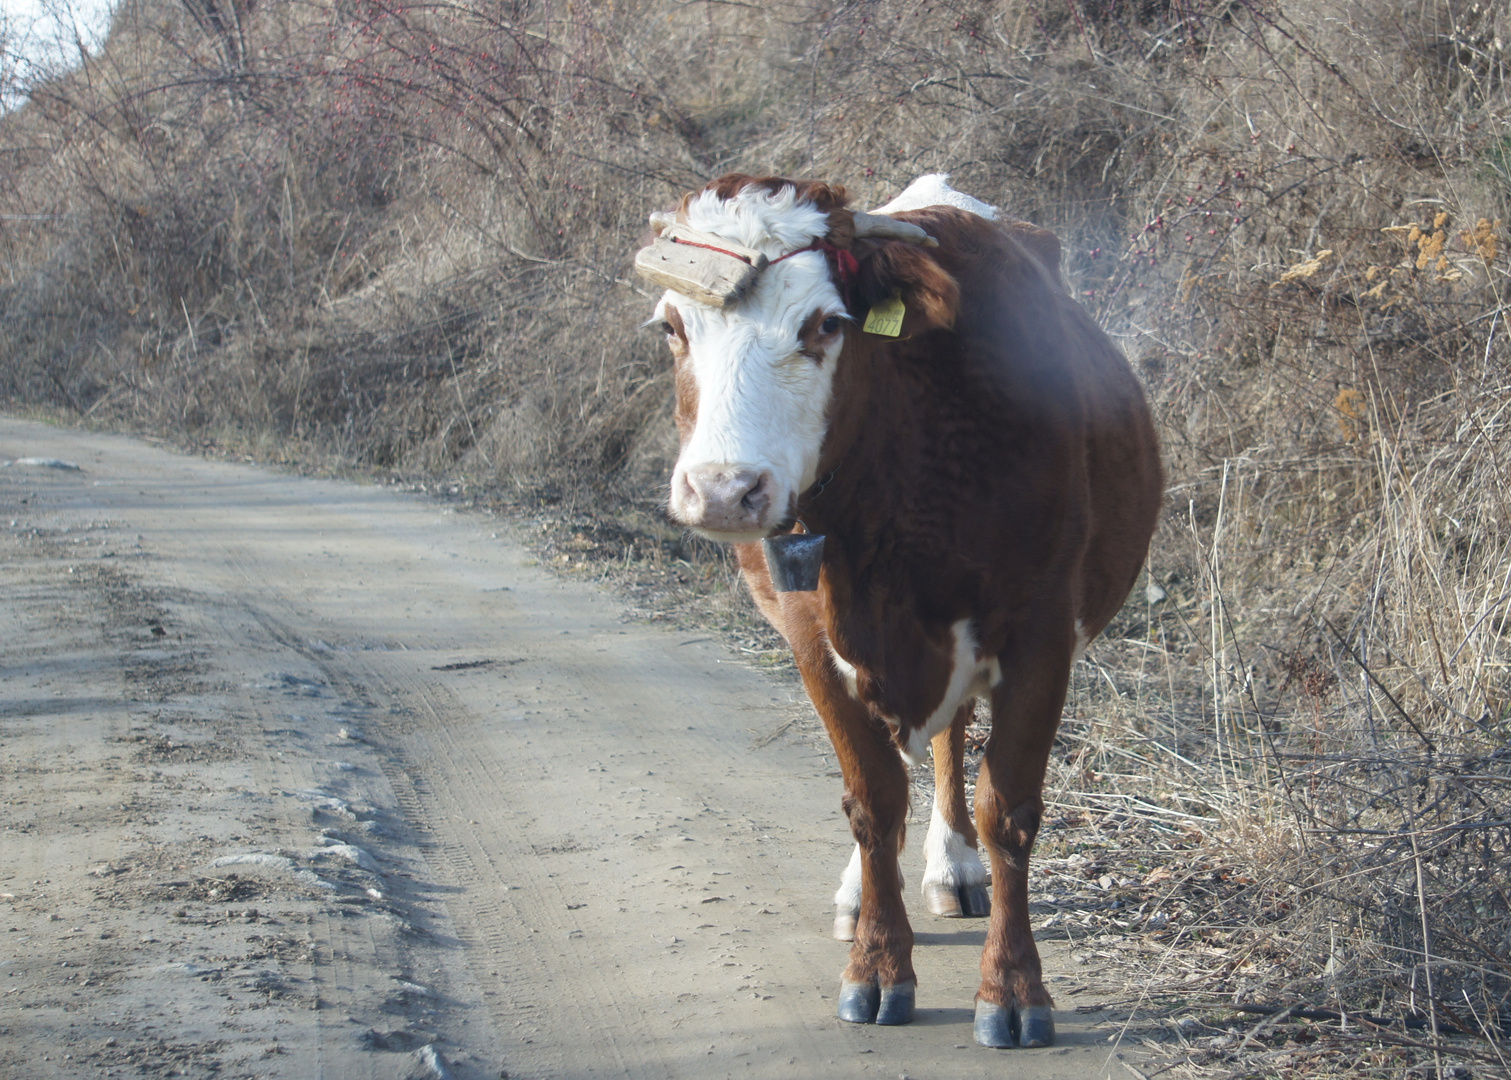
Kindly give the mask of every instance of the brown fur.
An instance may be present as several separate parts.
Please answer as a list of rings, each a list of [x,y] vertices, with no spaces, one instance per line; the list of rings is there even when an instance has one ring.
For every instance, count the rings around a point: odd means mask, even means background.
[[[1040,789],[1067,688],[1078,623],[1092,637],[1115,615],[1143,563],[1161,497],[1157,443],[1140,386],[1119,351],[1065,291],[1058,274],[1059,245],[1052,234],[1021,222],[993,222],[947,207],[896,214],[921,226],[940,241],[937,249],[866,239],[852,242],[861,268],[838,366],[817,484],[799,497],[796,509],[810,531],[827,535],[820,589],[813,593],[775,593],[759,544],[737,545],[738,559],[757,605],[790,642],[810,696],[832,739],[845,779],[845,809],[862,852],[863,901],[845,978],[889,984],[912,978],[911,937],[898,882],[897,853],[907,806],[908,777],[883,716],[900,720],[899,742],[940,703],[953,663],[951,626],[971,619],[982,655],[998,658],[1004,679],[991,695],[992,727],[976,799],[976,828],[965,821],[961,759],[966,707],[933,742],[946,819],[969,840],[987,843],[995,895],[978,996],[995,1004],[1049,1004],[1028,920],[1027,870],[1043,807]],[[860,332],[867,308],[896,293],[907,306],[902,339],[887,339]],[[810,182],[799,187],[838,224],[846,217],[843,188]],[[725,198],[753,183],[774,191],[786,180],[729,176],[710,185]],[[860,701],[851,696],[829,656],[829,643],[856,668]],[[697,406],[679,381],[679,426]],[[849,243],[852,235],[840,226],[830,239]]]
[[[936,789],[940,794],[939,802],[942,817],[948,826],[963,837],[971,847],[977,847],[978,835],[965,801],[964,788],[964,750],[966,729],[974,712],[974,701],[969,701],[961,705],[951,725],[935,736],[931,744]]]

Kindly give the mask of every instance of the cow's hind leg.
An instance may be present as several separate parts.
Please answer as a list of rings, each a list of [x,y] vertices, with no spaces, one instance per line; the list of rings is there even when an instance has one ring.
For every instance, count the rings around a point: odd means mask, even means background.
[[[858,843],[853,849],[851,856],[842,874],[840,884],[834,898],[836,912],[833,927],[833,938],[842,941],[853,941],[860,912],[862,896],[862,855]]]
[[[858,843],[854,848],[841,878],[840,885],[834,896],[836,912],[833,927],[833,938],[842,941],[853,941],[861,907],[862,885],[862,856]],[[903,886],[904,880],[899,868],[899,888]]]
[[[932,742],[935,782],[933,811],[924,847],[926,866],[922,887],[926,907],[933,914],[944,917],[985,916],[990,914],[987,871],[977,852],[977,834],[965,802],[963,765],[965,730],[974,712],[976,700],[970,699],[960,706],[950,726],[936,735]]]
[[[988,847],[992,863],[993,901],[987,942],[981,961],[982,981],[976,1000],[975,1039],[984,1046],[1049,1046],[1054,1040],[1053,1002],[1043,983],[1040,959],[1031,932],[1028,904],[1029,859],[1043,813],[1042,789],[1048,758],[1064,704],[1073,647],[1073,633],[1067,625],[1062,635],[1052,631],[1003,657],[1003,681],[993,693],[993,724],[976,790],[977,825],[980,838]]]

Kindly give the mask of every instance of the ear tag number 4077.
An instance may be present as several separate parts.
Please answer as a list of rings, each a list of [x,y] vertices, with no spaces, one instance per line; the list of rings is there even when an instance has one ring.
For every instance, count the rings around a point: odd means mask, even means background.
[[[899,295],[895,294],[889,298],[874,305],[870,310],[863,325],[863,331],[867,333],[895,338],[901,335],[906,308]]]

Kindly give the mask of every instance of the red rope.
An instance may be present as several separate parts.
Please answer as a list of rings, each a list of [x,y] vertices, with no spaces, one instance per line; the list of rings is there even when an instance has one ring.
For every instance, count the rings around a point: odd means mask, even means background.
[[[678,237],[672,237],[673,243],[709,250],[734,258],[748,265],[753,265],[752,261],[746,256],[712,245],[695,242]]]
[[[848,297],[849,290],[859,273],[859,262],[851,251],[837,247],[821,237],[813,241],[809,246],[791,251],[771,261],[772,264],[807,251],[815,251],[834,256],[837,271],[840,279],[841,290]]]

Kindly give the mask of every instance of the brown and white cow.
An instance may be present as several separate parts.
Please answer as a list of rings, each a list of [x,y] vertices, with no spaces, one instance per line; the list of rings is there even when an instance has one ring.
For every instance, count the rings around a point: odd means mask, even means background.
[[[730,174],[685,197],[676,213],[652,215],[658,234],[703,237],[693,247],[750,264],[744,284],[712,299],[700,289],[670,290],[654,314],[674,354],[680,454],[671,481],[669,516],[709,538],[732,543],[755,602],[792,646],[807,690],[835,746],[856,850],[837,896],[836,935],[854,939],[840,993],[840,1018],[894,1025],[912,1020],[916,981],[899,868],[911,764],[931,745],[938,786],[925,848],[924,896],[933,914],[991,916],[976,1002],[975,1039],[986,1046],[1048,1045],[1055,1029],[1028,914],[1028,861],[1042,817],[1042,786],[1074,659],[1118,610],[1142,566],[1162,494],[1157,444],[1141,388],[1124,357],[1061,285],[1057,239],[951,190],[940,176],[924,177],[875,216],[849,211],[843,187]],[[817,590],[777,593],[759,540],[798,528],[826,537]],[[963,735],[978,696],[991,702],[992,726],[976,791],[974,826],[966,810],[962,779]],[[894,296],[906,311],[894,337],[863,330],[871,309],[895,309]],[[977,839],[990,855],[991,902]]]

